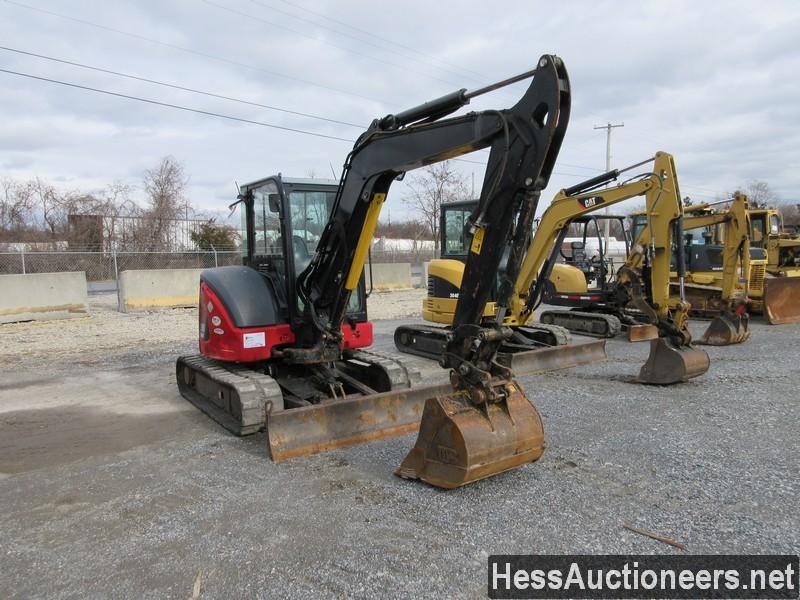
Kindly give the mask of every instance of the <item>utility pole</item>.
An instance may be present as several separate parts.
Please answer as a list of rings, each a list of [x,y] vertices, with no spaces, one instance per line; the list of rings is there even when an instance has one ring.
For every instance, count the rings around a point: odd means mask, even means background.
[[[608,121],[606,125],[594,125],[593,130],[605,129],[607,134],[606,147],[606,160],[605,171],[607,172],[611,170],[611,132],[613,128],[624,127],[624,123],[614,124]],[[609,251],[610,227],[610,219],[606,218],[604,225],[604,245],[603,254],[607,255]],[[605,207],[604,214],[608,217],[609,213],[609,207]]]

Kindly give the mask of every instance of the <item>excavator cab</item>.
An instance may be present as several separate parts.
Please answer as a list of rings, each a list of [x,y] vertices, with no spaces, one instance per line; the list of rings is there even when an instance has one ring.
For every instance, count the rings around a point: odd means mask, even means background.
[[[555,262],[549,276],[549,284],[545,286],[543,300],[548,304],[573,307],[579,310],[595,306],[599,303],[612,301],[614,275],[618,267],[624,263],[630,248],[628,237],[625,227],[625,217],[620,215],[591,214],[575,219],[570,225],[566,237],[554,248]],[[604,232],[607,225],[610,232],[607,244]],[[583,274],[583,283],[577,272]]]
[[[305,369],[284,365],[278,359],[285,348],[298,342],[307,310],[297,292],[298,278],[308,267],[327,222],[337,193],[338,183],[330,180],[287,178],[276,175],[243,185],[235,205],[241,205],[242,227],[244,231],[242,265],[206,269],[201,273],[199,296],[199,355],[179,358],[176,365],[177,384],[182,395],[236,435],[251,435],[265,426],[266,413],[315,405],[338,397],[342,398],[409,387],[416,374],[376,355],[361,354],[358,350],[372,344],[372,325],[367,319],[364,278],[360,279],[349,299],[345,322],[341,328],[343,359],[318,368]]]
[[[287,296],[285,310],[288,318],[297,318],[303,312],[296,293],[296,279],[308,266],[324,229],[335,200],[338,182],[334,180],[318,179],[288,178],[277,175],[240,186],[242,229],[244,233],[243,248],[243,264],[275,280],[277,286],[285,289]],[[366,322],[365,286],[361,280],[357,293],[352,295],[348,313],[353,322]],[[296,302],[289,302],[287,298],[294,298]]]

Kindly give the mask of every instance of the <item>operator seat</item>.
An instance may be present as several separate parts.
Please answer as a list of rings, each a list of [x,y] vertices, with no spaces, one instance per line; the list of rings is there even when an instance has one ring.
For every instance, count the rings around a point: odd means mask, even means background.
[[[310,262],[311,258],[308,248],[305,241],[302,237],[293,234],[292,239],[292,244],[294,259],[295,275],[297,276],[304,271]]]
[[[585,277],[588,283],[593,276],[593,272],[594,270],[592,262],[588,257],[585,250],[585,244],[581,241],[575,241],[570,243],[571,253],[571,263],[584,274]]]

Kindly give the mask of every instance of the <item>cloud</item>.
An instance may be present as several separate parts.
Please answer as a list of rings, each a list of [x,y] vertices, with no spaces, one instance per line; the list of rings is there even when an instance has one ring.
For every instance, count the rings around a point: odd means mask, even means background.
[[[461,87],[473,88],[531,68],[540,54],[553,51],[564,58],[572,78],[573,110],[568,133],[547,196],[605,168],[605,136],[592,128],[609,121],[626,123],[612,134],[613,165],[624,166],[662,149],[674,153],[684,189],[708,200],[751,179],[765,179],[782,198],[792,199],[799,185],[800,89],[793,75],[800,70],[800,9],[793,3],[602,2],[582,3],[507,2],[501,10],[484,2],[435,2],[371,3],[305,0],[301,3],[235,0],[122,3],[81,0],[67,4],[42,0],[35,7],[131,33],[125,35],[1,2],[0,15],[4,23],[4,45],[257,102],[360,124]],[[116,179],[138,184],[143,171],[169,153],[185,163],[194,204],[210,210],[223,209],[233,195],[233,184],[273,174],[330,176],[331,166],[339,173],[350,144],[223,120],[2,74],[4,93],[0,99],[0,142],[5,152],[0,174],[22,177],[37,175],[95,190]],[[0,67],[166,102],[346,138],[356,138],[359,129],[148,84],[0,51]],[[525,83],[474,101],[469,109],[498,108],[514,103]],[[464,176],[482,181],[482,166],[459,162]],[[409,210],[402,202],[391,199],[393,219]],[[401,184],[392,196],[403,195]]]

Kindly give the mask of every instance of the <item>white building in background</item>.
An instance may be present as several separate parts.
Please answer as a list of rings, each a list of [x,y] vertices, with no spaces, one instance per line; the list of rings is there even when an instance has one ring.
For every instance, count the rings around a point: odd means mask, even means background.
[[[373,240],[372,250],[379,252],[401,252],[405,253],[426,252],[434,252],[434,242],[430,240],[396,239],[381,237]]]

